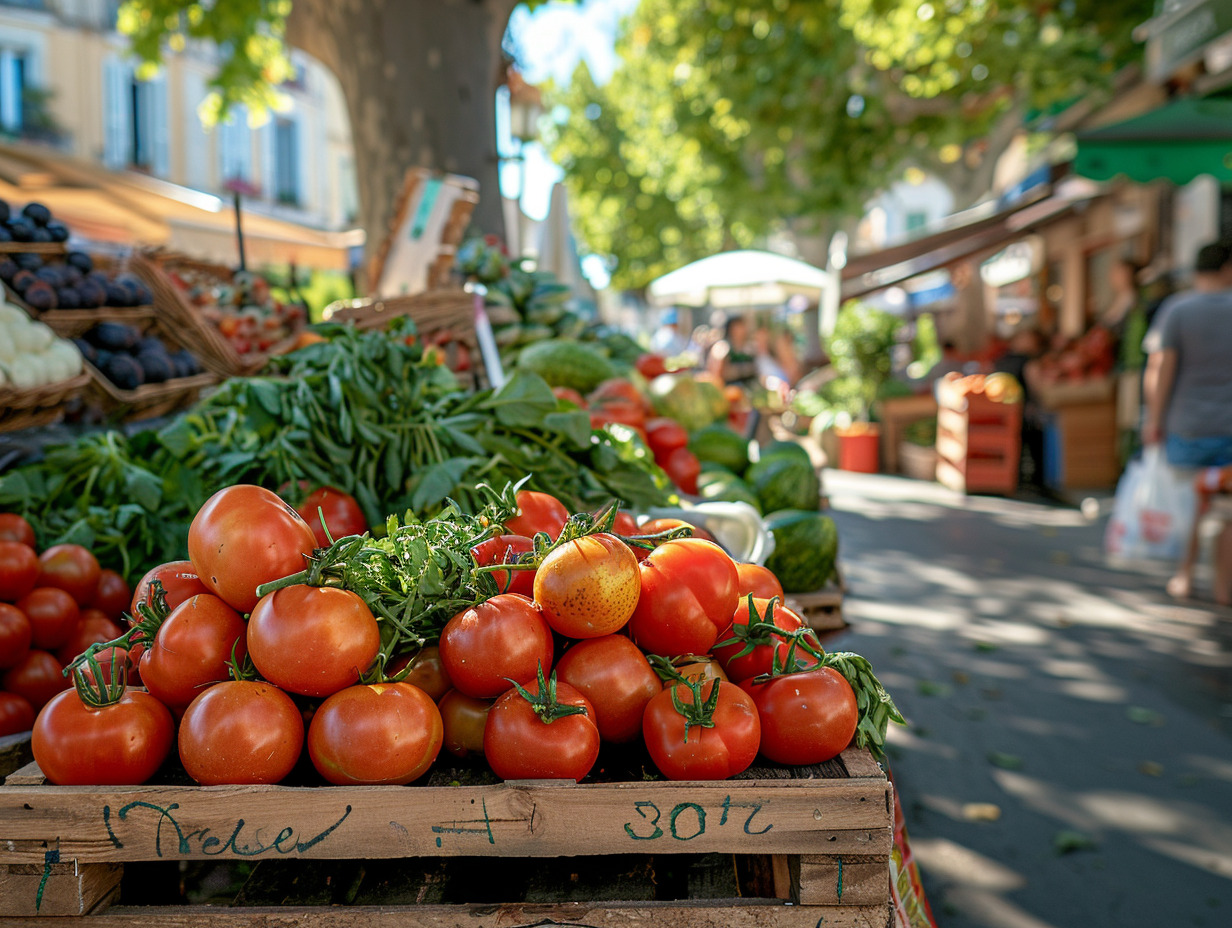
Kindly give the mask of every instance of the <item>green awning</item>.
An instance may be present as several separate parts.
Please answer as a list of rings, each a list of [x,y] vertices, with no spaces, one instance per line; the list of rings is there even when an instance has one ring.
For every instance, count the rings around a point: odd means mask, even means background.
[[[1162,179],[1183,185],[1204,174],[1212,175],[1222,184],[1232,184],[1232,98],[1187,99],[1177,100],[1138,117],[1077,134],[1078,148],[1073,167],[1076,174],[1096,180],[1108,180],[1121,175],[1143,183]]]

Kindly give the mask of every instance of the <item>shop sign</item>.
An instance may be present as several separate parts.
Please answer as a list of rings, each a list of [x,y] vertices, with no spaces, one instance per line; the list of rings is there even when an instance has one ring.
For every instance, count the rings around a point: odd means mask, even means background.
[[[1146,46],[1146,60],[1149,78],[1159,81],[1169,78],[1177,69],[1202,53],[1206,44],[1232,30],[1232,5],[1223,0],[1198,0],[1187,9],[1173,14],[1164,13],[1159,19],[1163,20],[1154,28]]]

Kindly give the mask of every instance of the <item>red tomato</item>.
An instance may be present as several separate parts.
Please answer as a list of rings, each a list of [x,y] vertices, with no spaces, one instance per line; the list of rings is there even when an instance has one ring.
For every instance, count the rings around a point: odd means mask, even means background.
[[[857,700],[849,682],[836,670],[828,666],[775,677],[760,684],[751,679],[741,682],[740,687],[751,696],[759,715],[762,734],[761,753],[774,762],[792,765],[816,764],[834,757],[847,747],[855,733],[858,723]]]
[[[767,622],[787,632],[792,632],[804,627],[805,623],[797,613],[775,601],[775,607],[771,612],[768,608],[772,600],[752,599],[756,617],[750,615],[748,598],[744,597],[740,601],[729,624],[719,635],[719,642],[735,639],[735,643],[723,646],[716,645],[713,650],[714,656],[723,666],[730,680],[738,683],[746,679],[771,672],[775,653],[783,660],[789,644],[783,638],[770,633],[749,635],[748,630],[752,622]],[[815,664],[816,660],[798,647],[794,654],[799,661]],[[741,654],[747,645],[753,649],[746,654]]]
[[[676,528],[687,526],[693,531],[692,537],[712,542],[715,542],[714,536],[701,527],[692,525],[684,520],[673,518],[660,518],[647,521],[640,526],[640,534],[644,536],[656,534]]]
[[[617,512],[614,521],[612,529],[612,534],[628,537],[632,537],[641,533],[636,519],[629,513],[622,510]]]
[[[131,603],[132,592],[121,575],[111,569],[103,569],[100,574],[96,592],[89,605],[105,614],[108,618],[118,622]]]
[[[348,687],[333,694],[319,706],[309,726],[307,742],[310,757],[318,772],[330,783],[372,785],[410,783],[423,775],[435,760],[443,744],[443,723],[437,706],[423,690],[406,683],[380,683]]]
[[[489,713],[484,734],[484,756],[494,773],[502,779],[582,779],[592,768],[598,756],[600,741],[593,708],[583,695],[568,684],[560,683],[555,686],[558,705],[584,708],[584,713],[567,715],[546,723],[526,698],[515,689],[510,689],[497,699]],[[524,688],[533,698],[540,694],[539,680],[533,680]]]
[[[583,396],[577,391],[572,388],[558,386],[551,389],[558,401],[562,401],[573,405],[580,409],[587,409],[587,403]]]
[[[58,694],[41,710],[34,725],[31,745],[35,759],[48,781],[62,785],[134,785],[144,783],[156,772],[170,751],[174,735],[174,723],[166,707],[147,693],[133,690],[125,692],[117,703],[101,708],[92,708],[84,704],[74,689]]]
[[[705,681],[715,679],[727,681],[728,677],[721,664],[715,658],[692,655],[687,655],[672,660],[673,668],[686,680],[693,681]],[[663,687],[668,688],[677,685],[678,681],[670,680],[663,680]]]
[[[65,643],[78,623],[80,613],[78,604],[70,594],[61,589],[39,586],[16,604],[28,619],[31,627],[31,643],[33,647],[45,650],[57,649]]]
[[[85,606],[92,600],[97,588],[100,572],[98,561],[90,551],[80,545],[62,544],[47,549],[39,557],[40,572],[37,586],[62,589],[70,594],[79,606]]]
[[[638,564],[631,550],[615,536],[605,533],[597,533],[572,540],[548,554],[537,571],[534,583],[534,598],[548,624],[560,634],[574,638],[593,638],[614,633],[627,623],[636,606],[641,588]]]
[[[121,673],[125,673],[125,679],[129,684],[138,685],[133,681],[136,677],[132,669],[132,662],[126,649],[118,647],[110,647],[96,651],[94,657],[99,668],[101,681],[105,684],[109,685],[115,680],[119,679]],[[87,680],[93,683],[94,679],[93,671],[88,662],[79,665],[76,669],[80,671]]]
[[[516,594],[500,594],[453,616],[445,626],[439,639],[440,655],[455,688],[470,696],[489,698],[500,695],[510,688],[509,680],[524,684],[535,679],[538,669],[552,667],[554,648],[551,630],[538,607],[529,598]]]
[[[355,593],[335,588],[294,585],[266,594],[253,610],[247,628],[248,653],[261,675],[284,690],[306,696],[323,697],[355,684],[376,658],[380,645],[380,632],[376,619],[364,601]]]
[[[650,419],[646,423],[647,443],[656,461],[665,460],[669,453],[679,448],[685,448],[688,443],[688,434],[682,425],[675,420],[663,417]]]
[[[361,508],[355,498],[333,487],[322,487],[309,494],[297,511],[311,528],[318,547],[327,547],[330,543],[326,531],[336,540],[352,535],[362,534],[368,531],[369,526]],[[319,510],[324,513],[325,522],[323,527]]]
[[[624,635],[609,635],[577,642],[560,658],[556,670],[559,680],[572,686],[590,701],[595,711],[595,721],[602,741],[614,743],[626,743],[641,737],[643,715],[647,702],[663,688],[660,680],[641,651]]]
[[[22,516],[12,513],[0,513],[0,540],[7,541],[13,541],[24,544],[32,548],[36,547],[35,533],[30,525]]]
[[[520,490],[516,495],[518,514],[505,522],[506,533],[533,537],[537,532],[544,531],[554,539],[558,537],[570,514],[564,504],[549,494],[535,491]]]
[[[445,749],[455,756],[464,758],[472,754],[482,755],[484,729],[493,701],[468,696],[453,688],[440,699],[438,707],[442,717]]]
[[[246,652],[245,627],[242,617],[222,600],[210,594],[199,594],[177,607],[160,626],[152,644],[140,656],[139,669],[142,680],[149,692],[178,714],[182,712],[204,689],[228,679],[233,650],[241,662]]]
[[[665,361],[663,355],[647,353],[639,356],[635,362],[635,367],[640,374],[649,381],[667,372]]]
[[[167,608],[173,609],[194,595],[211,592],[200,579],[191,561],[184,560],[167,563],[151,569],[139,582],[133,594],[130,613],[135,619],[139,618],[138,607],[140,603],[147,601],[152,582],[157,579],[163,586]]]
[[[0,540],[0,601],[15,602],[25,596],[35,588],[39,574],[39,560],[33,549],[24,543]]]
[[[53,655],[44,650],[30,649],[22,660],[4,672],[0,679],[0,689],[15,693],[26,698],[37,713],[53,696],[72,685],[70,681],[62,672],[63,667]]]
[[[26,698],[15,693],[0,691],[0,737],[10,736],[28,731],[33,727],[35,716],[34,708]]]
[[[29,620],[21,610],[9,604],[0,603],[0,671],[16,665],[24,658],[30,647],[32,631]]]
[[[315,549],[315,539],[311,529],[292,507],[269,490],[251,485],[237,485],[218,491],[201,507],[190,525],[188,541],[189,556],[200,578],[212,592],[237,611],[248,613],[257,605],[257,586],[300,572],[305,566],[305,560]]]
[[[609,423],[617,423],[641,431],[644,436],[645,414],[641,403],[618,398],[610,398],[602,400],[592,400],[590,415],[592,429],[597,429]]]
[[[425,691],[434,701],[438,701],[452,688],[453,684],[446,671],[437,645],[427,645],[414,655],[401,657],[394,661],[386,670],[385,676],[390,679],[409,666],[411,670],[397,682],[405,682]]]
[[[187,773],[201,785],[236,784],[270,784],[279,782],[291,772],[300,756],[304,740],[304,724],[300,711],[289,696],[271,684],[263,681],[226,681],[210,687],[195,698],[184,713],[178,736],[179,757]]]
[[[504,564],[517,563],[523,555],[527,554],[533,550],[533,540],[525,535],[504,534],[483,542],[471,549],[471,554],[477,566],[484,566],[497,563]],[[504,571],[490,573],[501,593],[517,593],[528,596],[533,596],[533,587],[536,570]]]
[[[781,601],[785,595],[778,578],[767,568],[760,565],[748,563],[737,563],[739,594],[742,600],[751,593],[757,598],[767,600],[777,596]]]
[[[601,383],[589,394],[588,399],[591,404],[601,403],[605,404],[612,401],[624,401],[641,409],[643,402],[642,394],[632,382],[625,378],[617,378],[607,379]]]
[[[700,462],[694,454],[686,448],[677,448],[669,453],[661,464],[662,468],[677,487],[684,493],[696,495],[698,491],[698,477],[700,473]]]
[[[111,641],[120,637],[124,633],[119,625],[97,609],[87,609],[82,612],[79,621],[65,643],[57,650],[55,655],[60,662],[66,666],[87,649],[91,644]]]
[[[666,656],[707,653],[718,638],[718,632],[728,624],[738,602],[736,566],[730,557],[715,544],[697,539],[680,539],[660,545],[640,564],[641,594],[628,627],[634,640],[645,651]]]
[[[648,752],[659,771],[672,780],[716,780],[731,777],[748,768],[756,757],[761,737],[759,716],[752,699],[735,684],[716,681],[700,687],[703,700],[711,696],[715,686],[719,687],[717,704],[713,714],[713,728],[690,724],[686,737],[686,718],[674,707],[673,694],[687,707],[693,706],[693,696],[688,686],[682,685],[662,690],[647,706],[643,722],[643,734]]]

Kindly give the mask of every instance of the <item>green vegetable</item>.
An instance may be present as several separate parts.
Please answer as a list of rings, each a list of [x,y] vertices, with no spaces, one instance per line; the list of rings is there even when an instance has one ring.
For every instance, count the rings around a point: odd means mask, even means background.
[[[758,461],[763,462],[779,457],[789,457],[811,465],[811,459],[806,449],[796,442],[787,440],[775,440],[760,449]]]
[[[553,386],[569,387],[584,394],[588,393],[603,381],[615,376],[617,372],[608,359],[593,348],[582,343],[562,340],[543,340],[525,347],[518,358],[517,365],[519,369],[537,374]]]
[[[652,380],[649,386],[649,395],[657,415],[669,417],[680,423],[688,432],[693,433],[715,422],[720,416],[716,414],[712,396],[698,381],[686,374],[663,374]]]
[[[749,468],[746,477],[761,503],[763,511],[768,512],[784,509],[817,510],[820,504],[820,481],[811,463],[800,461],[796,456],[780,455],[767,459],[760,460]]]
[[[808,592],[822,588],[834,576],[838,551],[838,535],[833,520],[815,511],[786,510],[772,513],[765,518],[766,527],[772,532],[775,540],[775,550],[765,564],[782,583],[785,592]]]
[[[748,448],[748,440],[742,437],[725,425],[715,424],[706,427],[694,433],[687,446],[700,461],[717,463],[738,475],[743,474],[749,465]]]

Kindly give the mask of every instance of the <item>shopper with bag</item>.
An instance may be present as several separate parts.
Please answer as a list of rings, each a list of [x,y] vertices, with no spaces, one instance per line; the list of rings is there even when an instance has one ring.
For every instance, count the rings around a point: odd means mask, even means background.
[[[1144,385],[1148,403],[1142,439],[1147,447],[1162,445],[1169,465],[1185,471],[1189,480],[1194,469],[1232,465],[1232,291],[1224,289],[1212,292],[1196,292],[1175,303],[1161,325],[1159,347],[1149,356]],[[1167,586],[1172,595],[1183,597],[1191,594],[1193,559],[1187,557]],[[1232,564],[1219,564],[1216,573],[1228,573]],[[1217,548],[1225,553],[1232,550],[1226,539]],[[1185,521],[1193,522],[1194,514],[1192,503]],[[1232,532],[1232,526],[1226,526],[1224,532]]]

